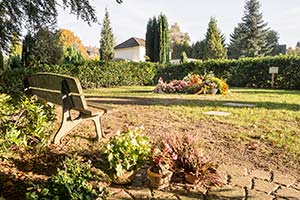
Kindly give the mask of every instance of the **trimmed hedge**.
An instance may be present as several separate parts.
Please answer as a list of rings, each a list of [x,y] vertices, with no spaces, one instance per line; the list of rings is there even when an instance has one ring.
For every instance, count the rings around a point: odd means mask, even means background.
[[[141,85],[151,85],[155,84],[153,81],[159,67],[159,65],[154,63],[142,63],[121,61],[117,62],[86,61],[84,62],[72,65],[43,65],[37,66],[33,68],[23,68],[10,69],[0,72],[0,92],[5,93],[12,93],[19,92],[23,88],[23,84],[22,80],[27,76],[34,73],[41,72],[50,72],[69,75],[79,78],[80,81],[83,88],[113,87],[116,86]]]
[[[200,74],[204,74],[212,71],[216,76],[226,80],[230,86],[248,87],[271,88],[271,74],[269,74],[269,67],[275,66],[279,68],[279,74],[275,76],[275,81],[274,88],[291,89],[300,89],[300,56],[276,56],[274,57],[268,57],[246,58],[235,60],[211,60],[200,62],[191,63],[176,65],[170,65],[159,69],[156,77],[162,77],[166,81],[170,81],[174,79],[181,79],[191,72]]]
[[[286,89],[300,89],[300,56],[276,56],[274,57],[245,58],[237,60],[212,60],[187,63],[176,65],[160,65],[155,63],[141,62],[128,62],[124,61],[116,62],[88,61],[73,65],[41,65],[34,68],[23,68],[11,69],[0,72],[0,92],[6,93],[10,93],[18,91],[22,88],[22,81],[26,75],[38,72],[52,72],[62,74],[67,74],[79,78],[84,88],[112,87],[116,86],[133,85],[155,85],[159,77],[162,77],[164,81],[170,81],[175,79],[180,80],[187,75],[192,72],[199,74],[204,74],[212,71],[216,76],[226,80],[230,86],[267,88],[271,88],[271,76],[269,73],[269,67],[274,66],[279,67],[279,74],[275,76],[275,87]]]

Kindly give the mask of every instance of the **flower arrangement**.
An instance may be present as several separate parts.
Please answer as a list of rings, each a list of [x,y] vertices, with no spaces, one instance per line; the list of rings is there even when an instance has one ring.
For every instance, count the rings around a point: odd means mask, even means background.
[[[174,80],[167,84],[164,84],[162,88],[162,91],[168,93],[179,93],[183,92],[184,88],[188,85],[187,84],[185,81],[181,80]]]
[[[199,94],[212,94],[219,93],[225,95],[228,93],[229,88],[225,81],[215,77],[214,76],[212,72],[211,72],[203,76],[196,74],[189,74],[181,80],[174,80],[169,83],[164,83],[161,77],[155,89],[154,88],[154,92],[161,93],[178,93]]]
[[[221,94],[226,95],[228,92],[229,88],[226,82],[218,78],[214,77],[213,77],[209,79],[211,82],[215,84],[217,89],[218,89]]]

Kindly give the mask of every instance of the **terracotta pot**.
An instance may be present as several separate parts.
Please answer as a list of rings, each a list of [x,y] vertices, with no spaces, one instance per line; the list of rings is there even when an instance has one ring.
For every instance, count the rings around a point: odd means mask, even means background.
[[[121,185],[123,185],[127,184],[131,182],[133,177],[134,177],[136,172],[134,171],[128,171],[130,172],[125,172],[123,176],[118,176],[115,174],[114,174],[110,176],[112,179],[113,183]]]
[[[195,184],[198,179],[197,176],[194,175],[190,173],[186,172],[184,172],[186,182],[190,183],[191,184]]]
[[[150,186],[153,188],[158,189],[162,189],[169,186],[169,185],[173,172],[169,171],[168,173],[164,175],[150,171],[152,167],[151,167],[147,169],[147,176],[150,181]]]

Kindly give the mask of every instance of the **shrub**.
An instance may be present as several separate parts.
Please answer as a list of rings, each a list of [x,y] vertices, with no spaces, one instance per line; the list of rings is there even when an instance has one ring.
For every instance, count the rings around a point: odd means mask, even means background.
[[[15,97],[13,98],[7,95],[0,94],[0,132],[1,130],[0,139],[0,154],[8,151],[12,149],[33,149],[37,149],[44,146],[48,140],[49,136],[51,132],[52,128],[51,124],[55,117],[53,108],[46,104],[39,101],[35,97],[28,98],[23,96],[21,97]]]
[[[118,132],[110,139],[109,143],[105,146],[103,155],[102,156],[106,164],[105,169],[107,173],[117,175],[117,177],[121,177],[127,172],[136,170],[146,163],[150,155],[151,149],[149,141],[149,138],[142,134],[143,129],[137,128],[133,130],[128,129],[127,131]]]
[[[52,176],[50,180],[44,185],[33,185],[33,187],[28,189],[30,190],[26,195],[27,199],[32,200],[44,199],[47,200],[57,199],[72,200],[98,199],[106,199],[108,194],[108,190],[101,183],[101,178],[93,172],[92,167],[90,162],[84,163],[78,159],[72,158],[66,158],[63,169],[58,169],[57,174]]]

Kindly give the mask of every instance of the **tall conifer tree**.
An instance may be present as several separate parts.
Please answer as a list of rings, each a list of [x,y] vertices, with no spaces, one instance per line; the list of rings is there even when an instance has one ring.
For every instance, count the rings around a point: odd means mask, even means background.
[[[154,36],[153,43],[153,62],[159,62],[159,58],[160,46],[160,37],[158,23],[158,19],[155,18],[157,17],[153,17],[153,32]]]
[[[264,22],[262,13],[260,12],[260,8],[261,6],[258,0],[248,0],[246,3],[245,8],[244,15],[242,19],[243,29],[242,28],[241,47],[241,55],[247,57],[263,56],[268,54],[271,51],[267,44],[267,43],[266,39],[268,30],[267,25],[268,24]]]
[[[226,58],[226,50],[224,46],[223,47],[223,42],[222,35],[220,31],[217,26],[217,22],[215,18],[212,17],[209,23],[205,41],[206,41],[206,58],[209,59],[222,59]]]
[[[152,61],[154,60],[154,36],[153,21],[151,17],[148,21],[146,33],[146,56],[148,56],[149,60]]]
[[[4,68],[4,57],[2,52],[0,48],[0,70],[3,70]]]
[[[159,62],[164,64],[165,63],[169,61],[169,32],[168,23],[167,19],[165,15],[161,14],[159,17],[158,29],[159,31]]]
[[[108,11],[105,8],[105,16],[103,20],[103,26],[101,31],[100,48],[99,53],[100,51],[100,59],[103,60],[108,61],[113,59],[114,57],[114,38],[111,26],[111,24]]]
[[[228,53],[228,57],[232,58],[247,57],[251,57],[271,55],[277,54],[275,49],[278,48],[278,34],[274,31],[269,29],[263,19],[263,15],[260,11],[261,6],[258,0],[247,0],[245,7],[244,15],[242,18],[242,22],[238,24],[234,31],[231,35]]]
[[[241,23],[239,23],[237,27],[234,28],[234,32],[231,34],[230,35],[230,42],[228,48],[228,58],[232,58],[237,59],[241,56],[241,48],[242,50],[241,43],[243,35],[242,32],[243,32],[242,29],[243,24]]]
[[[154,17],[148,21],[147,27],[146,38],[146,54],[150,59],[153,62],[157,62],[164,63],[168,62],[169,58],[169,34],[168,23],[167,19],[165,15],[161,14],[158,18]]]

